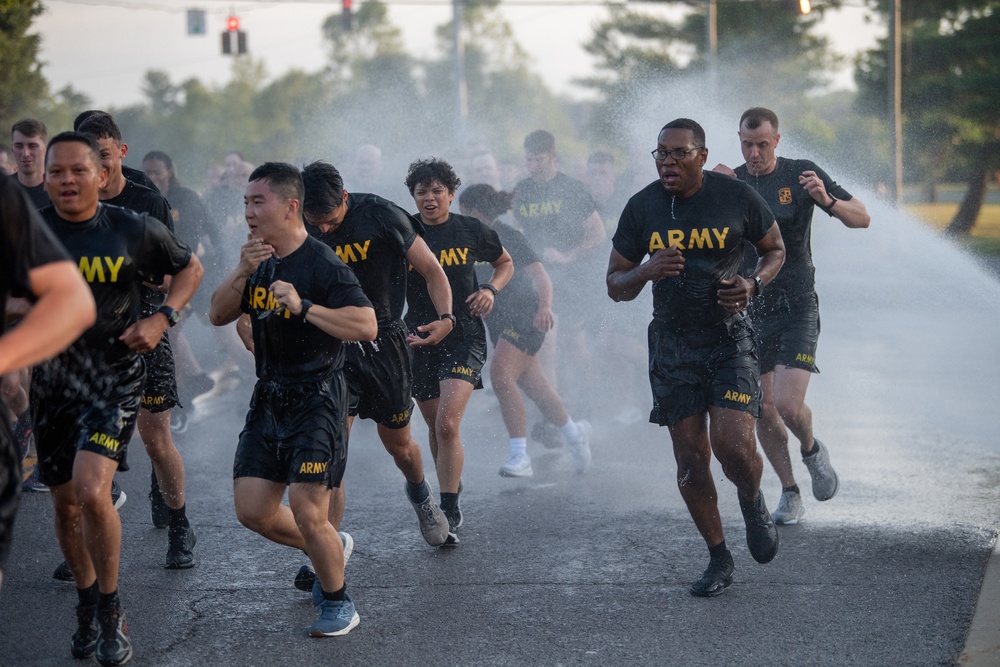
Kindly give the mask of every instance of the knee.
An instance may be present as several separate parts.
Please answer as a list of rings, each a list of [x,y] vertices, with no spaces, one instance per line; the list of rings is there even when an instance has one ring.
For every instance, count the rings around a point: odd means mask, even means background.
[[[237,518],[241,525],[250,530],[257,533],[262,533],[265,529],[267,525],[267,521],[259,515],[237,507],[236,512]]]
[[[801,410],[802,406],[802,402],[793,398],[780,400],[773,406],[774,413],[786,422],[792,422],[796,421]]]
[[[459,440],[460,419],[450,417],[444,418],[439,417],[436,424],[436,433],[439,442],[451,442]]]

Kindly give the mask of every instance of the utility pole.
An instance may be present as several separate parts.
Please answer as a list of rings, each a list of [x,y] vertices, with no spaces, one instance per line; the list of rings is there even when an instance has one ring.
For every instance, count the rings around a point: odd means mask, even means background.
[[[461,28],[462,18],[462,0],[453,0],[453,27],[452,36],[453,40],[452,49],[455,108],[455,123],[457,138],[460,144],[464,144],[466,139],[466,123],[468,114],[467,89],[464,68],[464,45]]]
[[[706,22],[707,30],[706,38],[707,42],[708,71],[709,79],[710,103],[714,105],[719,100],[718,91],[718,41],[717,26],[718,22],[717,11],[717,0],[706,0],[707,12]]]
[[[903,180],[902,139],[901,82],[901,50],[902,36],[901,13],[901,0],[892,0],[892,15],[890,20],[889,59],[889,112],[891,127],[891,148],[894,174],[893,187],[893,196],[898,207],[902,202]]]

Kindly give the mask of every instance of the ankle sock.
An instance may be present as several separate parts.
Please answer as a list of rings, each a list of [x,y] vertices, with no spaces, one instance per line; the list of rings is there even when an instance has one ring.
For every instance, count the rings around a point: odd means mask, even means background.
[[[793,492],[797,494],[801,494],[799,488],[797,484],[793,484],[792,486],[786,487],[781,490],[784,492]]]
[[[560,431],[564,437],[569,442],[574,442],[579,438],[580,432],[576,422],[571,419],[569,419],[566,424],[560,427]]]
[[[440,506],[442,510],[454,510],[458,505],[459,493],[450,493],[442,492],[441,495]]]
[[[526,449],[527,437],[520,437],[518,438],[510,438],[509,442],[510,452],[512,455],[519,454],[523,455],[526,454]]]
[[[408,498],[411,502],[419,504],[425,502],[429,496],[430,492],[429,486],[425,478],[415,484],[407,481],[406,490]]]
[[[168,521],[169,527],[186,527],[188,524],[186,516],[186,505],[177,509],[169,508],[168,506]]]
[[[723,540],[720,544],[709,548],[710,556],[711,559],[714,560],[720,559],[726,557],[729,553],[725,540]]]
[[[322,591],[322,595],[324,600],[333,601],[341,601],[345,600],[346,590],[346,583],[338,591],[332,592]]]
[[[116,609],[119,605],[117,589],[110,593],[99,593],[98,608],[103,610]]]
[[[94,584],[86,588],[77,588],[78,598],[80,606],[85,607],[94,606],[98,604],[100,594],[98,584],[95,578]]]

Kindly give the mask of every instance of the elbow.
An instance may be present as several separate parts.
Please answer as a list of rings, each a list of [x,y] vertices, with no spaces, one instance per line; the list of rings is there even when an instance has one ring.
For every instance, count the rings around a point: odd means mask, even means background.
[[[871,220],[870,216],[866,212],[862,217],[859,223],[856,227],[858,228],[865,229],[869,228]]]
[[[227,322],[226,319],[220,314],[216,308],[212,307],[209,312],[209,319],[210,323],[214,326],[222,326],[228,323]]]

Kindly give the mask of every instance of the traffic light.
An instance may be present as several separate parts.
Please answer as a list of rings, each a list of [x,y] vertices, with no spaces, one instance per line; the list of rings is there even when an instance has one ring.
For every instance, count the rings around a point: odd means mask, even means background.
[[[342,23],[342,28],[344,32],[351,32],[353,27],[352,14],[352,0],[342,0],[342,13],[341,17]]]
[[[239,29],[240,25],[240,19],[236,16],[228,16],[226,23],[227,30],[222,33],[222,53],[225,55],[231,55],[234,51],[238,54],[247,54],[247,37],[245,32]]]

